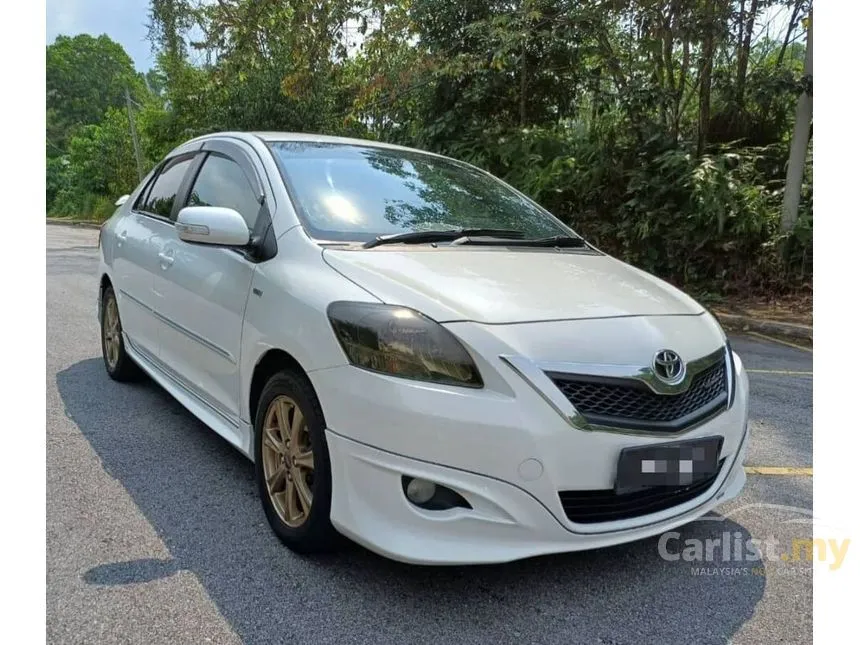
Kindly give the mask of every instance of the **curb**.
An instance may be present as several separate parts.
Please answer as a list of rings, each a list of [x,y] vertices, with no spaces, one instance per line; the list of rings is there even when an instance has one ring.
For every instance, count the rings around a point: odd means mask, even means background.
[[[742,315],[722,313],[715,314],[722,325],[727,328],[736,330],[757,332],[804,340],[811,342],[813,337],[813,327],[804,325],[760,319]]]
[[[83,221],[69,220],[58,218],[46,218],[47,224],[73,227],[97,229],[101,227],[101,223],[90,221]]]

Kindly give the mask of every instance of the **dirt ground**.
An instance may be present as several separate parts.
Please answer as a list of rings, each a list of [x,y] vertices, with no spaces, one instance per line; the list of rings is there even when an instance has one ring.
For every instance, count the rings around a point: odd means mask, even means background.
[[[749,316],[759,319],[813,326],[813,297],[811,292],[789,296],[747,298],[735,296],[726,298],[714,306],[715,310],[719,312]]]

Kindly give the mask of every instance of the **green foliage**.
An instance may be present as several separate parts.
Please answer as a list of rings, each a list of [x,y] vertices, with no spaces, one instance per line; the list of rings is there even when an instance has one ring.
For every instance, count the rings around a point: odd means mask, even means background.
[[[84,126],[70,141],[68,155],[74,178],[73,183],[82,191],[105,195],[118,195],[130,192],[139,180],[137,174],[127,115],[124,111],[109,107],[102,122],[97,125]]]
[[[47,161],[47,200],[49,212],[59,215],[74,215],[93,218],[110,215],[114,201],[121,195],[130,193],[139,181],[126,109],[109,108],[100,123],[79,128],[69,142],[67,154]],[[151,134],[159,135],[161,126],[168,117],[166,112],[151,103],[143,109],[137,119],[140,143],[144,156],[144,169],[148,171],[174,144],[152,139]]]
[[[74,130],[85,125],[98,123],[108,107],[118,107],[125,104],[125,89],[129,90],[134,96],[142,96],[142,80],[135,71],[131,59],[120,45],[105,35],[97,37],[82,34],[74,37],[60,36],[46,48],[46,94],[48,126],[49,155],[61,153]]]
[[[92,193],[82,192],[70,187],[61,191],[57,196],[54,207],[48,214],[53,217],[80,219],[91,221],[103,221],[110,217],[115,210],[114,201],[105,196]]]
[[[66,157],[48,157],[46,161],[46,201],[49,211],[58,194],[70,188],[71,178],[70,174],[67,169],[69,162]]]

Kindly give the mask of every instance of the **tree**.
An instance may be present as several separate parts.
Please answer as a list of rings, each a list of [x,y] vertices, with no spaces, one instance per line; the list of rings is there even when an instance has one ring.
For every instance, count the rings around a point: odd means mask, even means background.
[[[744,10],[744,2],[742,0],[739,20],[740,28],[739,32],[738,63],[738,67],[736,85],[736,104],[739,110],[743,107],[750,51],[751,42],[759,5],[759,0],[751,0],[749,10],[745,15]]]
[[[776,63],[777,68],[782,65],[786,52],[791,41],[791,38],[797,26],[798,20],[801,14],[801,10],[805,5],[808,0],[795,0],[792,6],[792,10],[789,21],[779,53]]]
[[[802,90],[797,102],[794,128],[787,171],[781,222],[782,231],[792,231],[797,221],[810,131],[812,119],[812,76],[813,72],[812,53],[813,28],[812,21],[812,9],[810,9],[807,27],[807,40],[802,83]]]
[[[139,181],[127,114],[126,110],[121,108],[109,108],[100,124],[83,126],[70,140],[68,159],[76,187],[84,192],[117,197],[130,192]]]
[[[46,47],[46,99],[48,115],[48,127],[47,134],[49,153],[62,154],[73,131],[81,126],[98,123],[109,107],[122,107],[125,103],[124,92],[128,87],[137,98],[142,96],[142,82],[135,70],[131,59],[120,45],[105,35],[97,37],[83,34],[72,37],[58,36],[54,42]]]

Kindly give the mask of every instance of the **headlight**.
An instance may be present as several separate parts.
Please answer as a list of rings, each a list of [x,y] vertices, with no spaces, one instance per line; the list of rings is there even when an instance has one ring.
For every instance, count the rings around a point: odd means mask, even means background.
[[[335,302],[328,306],[328,316],[335,333],[349,360],[355,366],[404,378],[451,385],[481,388],[483,383],[475,363],[460,342],[447,330],[438,323],[416,311],[405,307],[371,303],[349,302]]]
[[[726,347],[728,367],[730,371],[730,386],[728,408],[731,408],[734,402],[735,394],[737,387],[738,371],[737,371],[734,359],[734,354],[728,338],[726,338]]]

